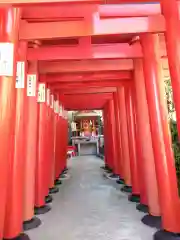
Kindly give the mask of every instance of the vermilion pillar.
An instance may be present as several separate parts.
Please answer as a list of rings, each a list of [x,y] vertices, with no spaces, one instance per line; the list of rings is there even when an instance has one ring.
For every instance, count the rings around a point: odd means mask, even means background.
[[[180,27],[179,18],[179,2],[175,0],[163,0],[161,1],[162,13],[164,14],[166,25],[166,29],[165,36],[167,52],[169,67],[171,79],[173,94],[174,102],[176,111],[177,123],[179,136],[180,138],[180,32],[179,25]]]
[[[104,108],[104,128],[105,144],[105,156],[108,167],[112,170],[114,169],[114,167],[112,155],[113,154],[112,152],[111,143],[110,145],[111,140],[110,129],[109,116],[108,112],[107,103],[106,106]]]
[[[56,114],[57,114],[56,119],[57,117],[56,133],[55,150],[55,176],[56,182],[54,183],[60,183],[60,181],[58,181],[58,179],[63,169],[62,168],[62,148],[60,147],[63,140],[62,137],[63,137],[62,132],[63,132],[63,128],[62,123],[63,125],[62,119],[61,112],[60,114],[60,109],[59,100],[57,100],[57,106],[58,108]]]
[[[1,9],[0,16],[0,30],[1,60],[6,61],[6,68],[4,72],[2,71],[3,67],[3,63],[1,61],[0,84],[0,109],[1,113],[0,124],[0,166],[1,171],[0,184],[1,191],[0,216],[0,239],[8,237],[9,238],[24,237],[19,235],[22,231],[22,221],[23,223],[22,210],[23,184],[22,180],[23,174],[23,162],[24,154],[23,146],[21,146],[23,139],[22,131],[24,122],[24,116],[23,112],[24,104],[21,100],[24,100],[24,89],[18,89],[18,94],[15,87],[16,79],[17,59],[19,22],[20,18],[20,9],[16,8],[8,8],[6,9]],[[7,59],[4,58],[3,51],[10,54]]]
[[[147,103],[145,86],[143,70],[142,60],[139,59],[134,61],[134,82],[135,86],[136,106],[137,112],[136,116],[137,124],[137,134],[139,138],[139,147],[140,147],[138,156],[139,160],[140,183],[140,193],[141,191],[140,202],[142,204],[137,207],[140,210],[145,211],[149,211],[150,214],[154,216],[159,216],[160,214],[158,194],[155,168],[154,159],[154,155],[152,145],[151,133],[150,129],[148,107]]]
[[[123,163],[123,169],[125,184],[130,187],[131,185],[131,181],[130,164],[129,147],[128,140],[127,123],[126,111],[125,98],[125,92],[124,87],[120,87],[122,88],[118,88],[118,96],[120,112],[120,126],[122,137],[122,156],[124,160]]]
[[[145,83],[148,106],[150,125],[152,136],[152,142],[154,154],[155,165],[157,178],[159,198],[162,218],[162,227],[167,231],[176,233],[180,233],[179,214],[179,200],[177,184],[176,173],[173,156],[172,147],[168,122],[167,117],[166,99],[164,98],[163,79],[161,74],[161,70],[159,51],[160,48],[159,43],[159,39],[158,35],[147,34],[142,36],[141,41],[143,49],[144,57],[144,71]]]
[[[56,98],[54,111],[55,115],[55,131],[54,154],[54,181],[55,185],[57,185],[61,184],[61,181],[58,179],[65,167],[63,169],[63,159],[62,152],[63,154],[62,147],[62,141],[66,139],[63,139],[63,131],[64,131],[61,120],[60,113],[59,97],[57,94]],[[59,147],[60,145],[61,147]]]
[[[49,183],[50,193],[55,193],[59,191],[60,190],[56,187],[54,187],[55,173],[55,136],[56,126],[54,107],[55,109],[55,103],[54,94],[51,93],[51,98],[50,111],[49,134],[49,149],[50,167],[50,176]]]
[[[16,237],[22,232],[23,220],[23,199],[24,185],[23,180],[24,182],[24,171],[25,163],[24,161],[25,157],[26,137],[27,139],[26,132],[26,101],[27,97],[26,92],[26,82],[27,64],[26,60],[27,46],[27,42],[19,42],[18,57],[17,67],[16,82],[16,87],[17,91],[16,98],[16,118],[15,123],[14,156],[12,156],[10,165],[12,166],[9,173],[10,178],[9,181],[9,189],[7,199],[6,210],[5,223],[4,234],[4,238],[8,238],[8,239]]]
[[[26,153],[24,173],[24,202],[23,206],[24,212],[24,223],[25,229],[33,228],[39,226],[41,222],[37,217],[34,217],[35,192],[35,178],[36,170],[37,152],[37,148],[38,126],[38,116],[37,93],[37,83],[38,79],[37,64],[35,61],[34,63],[32,63],[30,71],[27,76],[27,102],[26,106],[27,116],[26,125],[27,129],[26,150],[25,148]]]
[[[68,125],[67,116],[67,112],[65,109],[64,113],[63,117],[64,115],[63,122],[64,120],[63,131],[64,129],[63,137],[64,141],[63,142],[63,155],[62,168],[64,171],[67,167],[67,153],[68,137]]]
[[[104,155],[105,159],[105,168],[107,169],[111,168],[110,159],[109,160],[108,149],[108,145],[107,130],[107,124],[106,111],[107,110],[103,109],[103,113],[104,129],[104,151],[105,157]]]
[[[117,150],[116,148],[117,153],[118,167],[118,171],[121,179],[122,177],[123,179],[123,173],[122,160],[123,162],[122,154],[121,137],[120,123],[119,110],[120,112],[119,107],[119,105],[117,93],[116,91],[113,95],[114,107],[114,111],[115,115],[114,113],[116,128],[116,134]]]
[[[128,137],[129,148],[130,166],[131,170],[132,190],[132,195],[129,196],[129,200],[138,202],[139,200],[140,191],[139,186],[139,180],[138,161],[138,157],[136,149],[136,131],[135,120],[136,122],[135,115],[135,104],[133,96],[133,89],[134,91],[133,85],[134,87],[133,82],[131,85],[126,87],[125,90],[126,109]]]
[[[114,155],[112,155],[114,166],[113,172],[115,175],[119,175],[120,174],[119,169],[118,155],[117,146],[117,142],[116,133],[117,135],[116,129],[115,114],[114,107],[114,103],[113,99],[111,100],[109,100],[108,104],[109,120],[110,136],[110,137],[112,141],[110,142],[110,146],[108,146],[112,148],[112,154]]]
[[[51,209],[50,206],[46,205],[45,202],[45,197],[47,194],[47,183],[46,185],[47,172],[49,169],[47,171],[47,165],[48,167],[47,160],[48,162],[47,155],[47,149],[46,142],[48,137],[47,132],[47,115],[46,94],[46,84],[42,82],[38,84],[38,127],[37,148],[37,157],[36,166],[35,187],[35,213],[38,214],[43,214],[47,212]]]

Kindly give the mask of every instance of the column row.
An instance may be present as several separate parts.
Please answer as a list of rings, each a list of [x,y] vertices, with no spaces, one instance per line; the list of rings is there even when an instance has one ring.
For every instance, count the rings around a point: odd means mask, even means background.
[[[58,191],[56,184],[60,183],[59,178],[66,168],[67,141],[68,133],[67,113],[59,102],[58,95],[50,91],[45,83],[38,83],[38,66],[36,62],[32,63],[29,71],[26,60],[27,46],[27,42],[18,42],[18,31],[20,15],[20,9],[12,8],[2,10],[0,16],[0,22],[1,26],[0,31],[1,64],[0,75],[0,110],[1,114],[0,121],[0,187],[1,192],[0,205],[0,239],[24,239],[26,235],[22,234],[23,230],[28,230],[38,226],[42,223],[35,215],[46,213],[51,207],[46,204],[52,201],[50,194]]]
[[[155,234],[155,239],[162,239],[168,236],[171,240],[173,236],[177,238],[180,235],[172,235],[180,233],[180,214],[179,209],[180,205],[178,192],[176,172],[172,146],[171,133],[170,133],[164,84],[162,73],[161,61],[159,51],[159,36],[155,34],[144,34],[140,39],[143,51],[143,59],[134,60],[134,70],[133,79],[123,86],[118,88],[116,93],[114,93],[113,99],[108,102],[104,109],[105,135],[105,159],[110,159],[105,163],[112,168],[113,174],[120,176],[117,183],[125,183],[121,191],[130,192],[129,200],[140,203],[136,208],[149,213],[141,220],[145,223],[153,227],[162,228],[163,229]],[[112,152],[108,157],[107,152]],[[108,127],[108,134],[106,129]]]

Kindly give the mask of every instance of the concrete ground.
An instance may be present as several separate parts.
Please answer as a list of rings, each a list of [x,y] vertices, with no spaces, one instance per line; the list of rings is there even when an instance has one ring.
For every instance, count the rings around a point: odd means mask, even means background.
[[[60,187],[60,192],[54,195],[53,194],[54,200],[52,204],[52,209],[49,213],[40,216],[43,224],[38,228],[27,232],[31,240],[101,240],[152,240],[155,230],[142,224],[141,219],[144,215],[136,210],[135,203],[128,202],[127,198],[127,194],[120,191],[120,186],[112,181],[103,177],[103,171],[99,168],[103,164],[102,160],[93,156],[85,156],[83,157],[77,157],[69,161],[69,165],[71,177],[69,180],[65,180]]]

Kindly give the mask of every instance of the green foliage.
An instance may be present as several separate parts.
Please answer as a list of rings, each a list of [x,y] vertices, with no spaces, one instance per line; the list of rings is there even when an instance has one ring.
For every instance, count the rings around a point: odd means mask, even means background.
[[[165,81],[165,89],[167,102],[168,112],[170,122],[170,126],[172,139],[173,152],[174,152],[175,163],[176,169],[177,177],[179,192],[180,194],[180,144],[178,138],[177,124],[176,121],[173,120],[173,115],[175,114],[175,110],[174,106],[173,97],[172,88],[170,79],[169,79]]]
[[[175,121],[171,120],[170,123],[171,129],[172,141],[173,145],[172,143],[173,148],[175,161],[176,171],[178,183],[179,193],[180,191],[180,145],[178,140],[177,123]]]

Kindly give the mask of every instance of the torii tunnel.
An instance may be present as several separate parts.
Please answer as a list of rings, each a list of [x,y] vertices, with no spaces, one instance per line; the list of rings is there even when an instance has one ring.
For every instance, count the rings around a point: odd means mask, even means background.
[[[161,220],[161,227],[154,235],[155,240],[161,239],[165,240],[180,239],[180,201],[178,191],[176,174],[164,89],[164,79],[170,76],[177,119],[178,132],[180,133],[180,2],[175,0],[162,0],[156,3],[147,3],[149,1],[107,0],[0,0],[0,193],[0,239],[24,239],[27,234],[22,234],[23,230],[29,229],[31,224],[38,226],[41,220],[33,215],[40,211],[48,212],[50,208],[47,204],[50,199],[49,192],[57,191],[58,178],[62,172],[66,171],[68,133],[67,110],[88,110],[92,109],[103,110],[104,122],[105,156],[105,168],[111,169],[113,173],[120,177],[119,181],[124,183],[124,189],[131,189],[130,201],[138,197],[140,202],[137,208],[147,208],[147,214],[143,219],[143,223],[152,225]]]

